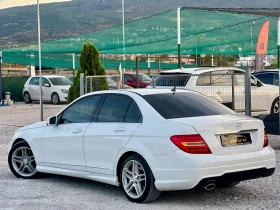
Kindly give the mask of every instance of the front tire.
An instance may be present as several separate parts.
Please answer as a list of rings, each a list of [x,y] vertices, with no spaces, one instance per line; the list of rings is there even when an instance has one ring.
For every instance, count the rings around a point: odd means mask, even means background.
[[[279,113],[279,98],[277,98],[273,101],[271,109],[271,113],[269,114],[274,114]]]
[[[31,97],[29,93],[27,92],[25,92],[23,97],[26,104],[32,103]]]
[[[40,175],[40,173],[36,171],[36,162],[32,151],[29,145],[25,142],[20,142],[16,144],[15,144],[10,151],[8,157],[8,162],[10,169],[15,176],[19,178],[27,179],[31,179],[36,178]]]
[[[52,103],[55,105],[61,104],[60,103],[60,99],[58,94],[57,93],[53,93],[51,99]]]
[[[146,162],[143,158],[138,155],[132,155],[125,160],[122,165],[119,176],[120,176],[120,180],[122,189],[125,195],[130,201],[138,203],[151,202],[155,200],[159,197],[161,192],[156,189],[155,184],[155,180],[151,170]]]

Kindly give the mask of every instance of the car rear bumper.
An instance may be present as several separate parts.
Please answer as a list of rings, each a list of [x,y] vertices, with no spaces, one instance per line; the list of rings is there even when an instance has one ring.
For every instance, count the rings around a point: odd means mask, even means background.
[[[259,151],[241,154],[227,155],[215,155],[211,154],[207,155],[198,155],[188,154],[180,150],[177,150],[169,155],[159,156],[144,156],[150,166],[156,179],[155,184],[156,188],[161,191],[180,190],[192,189],[206,180],[211,179],[221,180],[228,179],[228,181],[234,181],[234,176],[238,175],[235,181],[239,181],[269,176],[273,173],[276,165],[276,159],[274,150],[270,147],[268,147]],[[257,176],[253,174],[257,172]]]

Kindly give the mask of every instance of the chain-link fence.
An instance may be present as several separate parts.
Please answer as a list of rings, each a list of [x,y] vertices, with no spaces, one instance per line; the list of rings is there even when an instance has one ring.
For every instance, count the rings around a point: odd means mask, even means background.
[[[245,114],[246,106],[246,99],[247,93],[251,99],[248,103],[249,103],[252,116],[263,120],[271,140],[275,146],[280,139],[279,126],[279,87],[270,85],[264,84],[254,77],[250,75],[249,92],[245,90],[245,72],[230,70],[220,71],[203,72],[199,74],[195,73],[165,72],[153,77],[153,81],[148,88],[169,88],[171,89],[175,87],[179,89],[185,89],[199,92],[208,97],[219,102],[241,114]]]

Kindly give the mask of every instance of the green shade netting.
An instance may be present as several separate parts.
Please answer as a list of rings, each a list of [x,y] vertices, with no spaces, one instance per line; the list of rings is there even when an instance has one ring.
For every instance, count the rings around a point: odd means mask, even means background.
[[[124,53],[129,54],[177,54],[177,12],[176,9],[156,15],[138,20],[125,24],[125,51],[123,49],[122,25],[70,38],[47,42],[42,44],[42,65],[51,67],[72,68],[72,58],[71,53],[80,53],[84,43],[88,40],[94,43],[99,50],[101,54],[120,54]],[[264,16],[241,14],[196,10],[185,9],[181,11],[181,47],[182,55],[219,54],[237,55],[242,54],[243,56],[255,54],[255,49],[258,36],[261,26],[266,20],[270,20],[269,41],[268,54],[277,54],[277,18]],[[25,64],[30,65],[30,53],[34,53],[36,59],[38,51],[38,45],[29,46],[3,51],[3,61],[7,62]],[[128,68],[135,68],[135,62],[131,61],[127,61],[123,67]],[[117,62],[118,66],[120,61],[116,60],[110,60],[111,64],[103,64],[107,69],[110,66],[117,67],[111,63]],[[78,62],[76,65],[78,69]]]

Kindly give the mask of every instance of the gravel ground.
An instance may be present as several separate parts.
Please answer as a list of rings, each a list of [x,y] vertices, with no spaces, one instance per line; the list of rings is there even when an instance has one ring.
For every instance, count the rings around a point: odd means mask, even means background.
[[[141,209],[151,209],[155,210],[174,209],[213,209],[217,210],[222,209],[280,209],[280,169],[278,168],[273,176],[266,178],[243,182],[237,186],[231,189],[221,189],[208,192],[196,189],[196,190],[170,192],[163,192],[160,198],[156,202],[148,204],[135,204],[128,201],[123,194],[120,188],[92,181],[75,178],[53,175],[45,175],[39,179],[33,180],[25,180],[16,178],[10,171],[7,164],[8,144],[15,130],[22,126],[38,121],[39,117],[39,104],[32,105],[16,104],[16,107],[0,107],[0,210],[5,209],[37,210],[42,209]],[[52,116],[65,106],[60,106],[46,105],[46,115]],[[276,150],[278,161],[280,157],[280,152]],[[274,142],[274,146],[278,147],[277,142]]]

